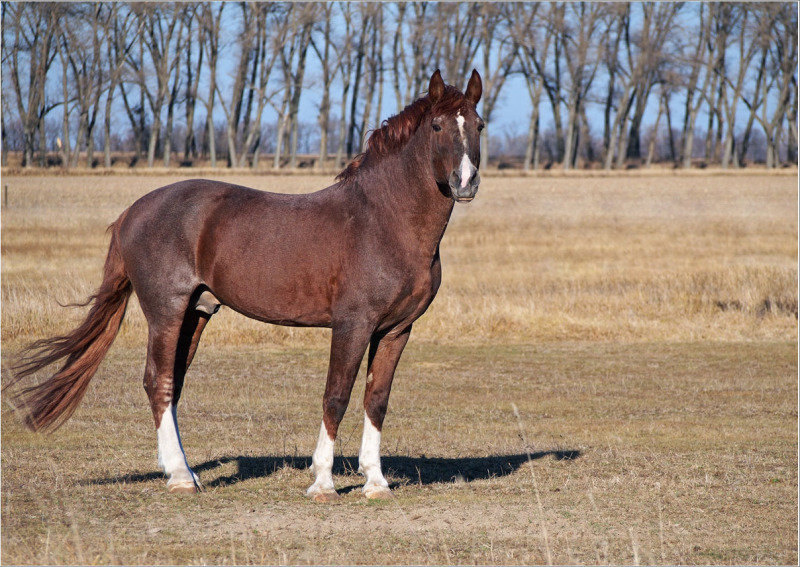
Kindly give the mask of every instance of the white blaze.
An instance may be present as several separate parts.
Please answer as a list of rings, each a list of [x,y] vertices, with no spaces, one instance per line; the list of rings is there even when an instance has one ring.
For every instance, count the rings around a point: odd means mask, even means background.
[[[472,163],[467,154],[468,149],[468,145],[464,128],[465,119],[459,111],[456,116],[456,120],[464,147],[464,154],[462,158],[460,166],[461,186],[463,189],[468,184],[471,174]]]
[[[312,471],[315,475],[315,481],[306,493],[310,495],[317,493],[330,492],[335,491],[332,476],[332,468],[334,460],[334,440],[330,438],[323,421],[321,426],[317,445],[312,458]]]
[[[461,137],[461,138],[465,145],[466,150],[466,137],[464,129],[465,119],[458,111],[456,118],[457,123]]]
[[[380,448],[381,432],[373,425],[365,411],[363,434],[361,448],[359,455],[359,472],[362,472],[366,477],[366,482],[363,490],[366,492],[377,487],[388,487],[388,483],[383,476],[381,469],[379,452]]]
[[[461,188],[466,187],[469,181],[471,174],[471,168],[474,167],[470,159],[466,153],[462,156],[461,167]]]

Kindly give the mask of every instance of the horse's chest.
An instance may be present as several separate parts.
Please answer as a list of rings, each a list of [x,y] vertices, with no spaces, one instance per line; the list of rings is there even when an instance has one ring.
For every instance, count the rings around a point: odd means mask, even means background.
[[[437,258],[434,264],[422,270],[409,270],[402,279],[403,284],[397,288],[393,298],[389,303],[389,319],[410,323],[423,314],[435,296],[441,280],[441,269]]]

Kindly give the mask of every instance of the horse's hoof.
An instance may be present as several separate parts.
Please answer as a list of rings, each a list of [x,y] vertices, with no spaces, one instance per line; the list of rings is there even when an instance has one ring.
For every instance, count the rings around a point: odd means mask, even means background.
[[[364,494],[367,499],[374,500],[379,500],[392,499],[394,496],[392,492],[388,487],[378,486],[371,487],[366,487],[364,490]]]
[[[168,484],[167,488],[170,493],[186,494],[190,494],[197,493],[199,490],[197,485],[193,482],[182,482],[180,483]]]
[[[338,493],[334,491],[329,492],[328,491],[324,492],[317,492],[310,495],[311,499],[315,502],[325,503],[329,503],[337,501],[340,497]]]

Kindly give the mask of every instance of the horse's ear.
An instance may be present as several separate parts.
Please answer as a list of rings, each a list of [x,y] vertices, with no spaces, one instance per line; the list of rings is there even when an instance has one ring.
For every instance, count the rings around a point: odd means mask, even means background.
[[[444,93],[445,85],[438,68],[431,77],[428,91],[428,95],[431,99],[434,102],[438,101]]]
[[[465,91],[465,98],[474,104],[478,103],[482,94],[482,81],[478,72],[474,68],[473,70]]]

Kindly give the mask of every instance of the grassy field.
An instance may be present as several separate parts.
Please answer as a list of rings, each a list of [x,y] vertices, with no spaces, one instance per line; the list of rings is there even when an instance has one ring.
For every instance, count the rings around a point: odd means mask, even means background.
[[[398,369],[383,440],[384,465],[397,497],[389,502],[366,501],[360,494],[361,478],[355,471],[360,438],[362,379],[358,382],[337,443],[336,482],[344,497],[335,505],[314,504],[303,497],[320,417],[329,332],[265,326],[224,309],[209,323],[180,405],[186,454],[208,489],[197,497],[168,495],[156,464],[154,429],[142,387],[145,324],[134,299],[121,333],[76,415],[51,437],[26,433],[7,404],[2,409],[2,563],[588,563],[797,564],[797,192],[795,175],[487,178],[472,205],[458,206],[442,245],[443,284],[435,303],[418,324]],[[83,313],[58,306],[87,296],[97,284],[107,244],[104,228],[137,196],[179,177],[6,176],[9,202],[2,212],[2,372],[25,342],[68,329]],[[228,176],[224,179],[263,189],[300,192],[324,186],[326,177]]]

